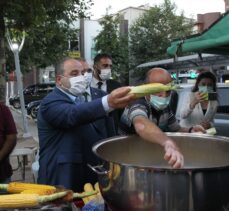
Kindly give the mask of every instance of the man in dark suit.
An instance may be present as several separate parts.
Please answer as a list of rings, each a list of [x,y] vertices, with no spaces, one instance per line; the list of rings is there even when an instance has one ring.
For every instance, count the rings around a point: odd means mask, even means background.
[[[112,73],[111,75],[112,67],[112,58],[109,54],[103,53],[101,54],[97,54],[94,59],[93,72],[93,77],[91,83],[91,87],[97,88],[102,90],[108,93],[108,94],[112,92],[115,89],[121,87],[121,85],[118,81],[111,79]],[[113,112],[113,115],[112,113],[115,123],[115,127],[117,133],[118,131],[118,127],[120,119],[121,116],[123,111],[122,109],[118,109]]]
[[[40,144],[38,183],[54,185],[60,185],[78,192],[83,190],[83,185],[88,182],[93,183],[97,182],[97,177],[87,166],[87,164],[97,165],[98,161],[96,157],[92,152],[92,145],[96,142],[113,135],[114,131],[112,119],[109,116],[109,112],[116,108],[123,108],[132,100],[134,96],[127,93],[131,90],[127,87],[123,87],[115,90],[107,95],[102,91],[91,88],[87,88],[87,84],[83,75],[83,67],[81,63],[75,59],[67,58],[60,62],[56,67],[56,88],[42,100],[38,114],[38,124],[39,146]]]
[[[108,54],[104,53],[102,54],[97,54],[94,59],[94,63],[93,67],[94,71],[93,74],[93,78],[91,84],[92,87],[100,89],[108,93],[119,87],[121,87],[121,84],[118,82],[112,79],[111,80],[112,73],[111,75],[112,67],[112,57]]]

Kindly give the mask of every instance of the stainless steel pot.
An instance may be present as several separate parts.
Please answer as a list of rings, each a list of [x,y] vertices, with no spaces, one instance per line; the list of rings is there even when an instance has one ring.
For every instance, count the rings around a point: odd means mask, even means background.
[[[99,176],[99,183],[102,195],[110,208],[114,211],[136,211],[134,210],[171,211],[226,211],[229,206],[229,138],[215,136],[174,133],[167,133],[179,146],[184,155],[185,161],[185,166],[181,169],[172,169],[163,158],[164,152],[162,148],[158,145],[143,141],[139,136],[124,136],[116,137],[104,140],[94,145],[93,152],[104,161],[103,165],[91,167]]]

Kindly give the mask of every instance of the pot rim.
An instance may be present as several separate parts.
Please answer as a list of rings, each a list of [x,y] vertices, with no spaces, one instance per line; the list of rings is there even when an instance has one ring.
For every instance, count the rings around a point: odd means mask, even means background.
[[[125,167],[132,168],[143,169],[147,169],[157,171],[189,171],[193,172],[198,171],[210,171],[224,169],[229,169],[229,162],[228,165],[224,165],[212,167],[192,167],[174,168],[170,167],[172,166],[164,167],[153,166],[139,165],[131,164],[118,162],[107,159],[101,157],[97,151],[97,150],[100,146],[110,142],[114,142],[118,140],[128,138],[132,136],[138,136],[136,135],[122,135],[118,136],[115,136],[111,138],[104,139],[98,142],[93,145],[92,150],[95,154],[97,156],[104,161],[120,165]],[[215,141],[219,140],[225,142],[229,142],[229,138],[224,136],[215,136],[206,134],[190,133],[183,133],[177,132],[175,133],[169,132],[164,133],[171,136],[170,137],[182,136],[189,137],[195,137],[200,138],[200,136],[203,140],[211,138],[212,140],[212,138],[216,139],[211,141]],[[195,141],[195,140],[196,139],[192,140]]]

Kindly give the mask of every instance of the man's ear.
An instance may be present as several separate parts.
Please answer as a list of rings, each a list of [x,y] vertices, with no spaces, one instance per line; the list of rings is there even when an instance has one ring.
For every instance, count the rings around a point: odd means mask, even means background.
[[[93,73],[97,78],[100,73],[100,70],[98,68],[98,64],[94,64],[93,67]]]
[[[61,78],[63,78],[59,75],[57,76],[56,77],[56,85],[57,83],[60,87],[62,83],[61,82]]]

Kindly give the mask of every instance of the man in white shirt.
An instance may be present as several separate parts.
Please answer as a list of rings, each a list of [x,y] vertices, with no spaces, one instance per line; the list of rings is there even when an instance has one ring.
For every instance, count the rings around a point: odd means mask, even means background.
[[[91,87],[97,88],[109,93],[113,90],[119,87],[121,87],[121,84],[118,82],[112,79],[111,80],[112,59],[110,55],[104,53],[102,54],[97,54],[95,58],[94,57],[94,62],[93,69],[94,69],[93,73],[93,77],[91,83]]]

